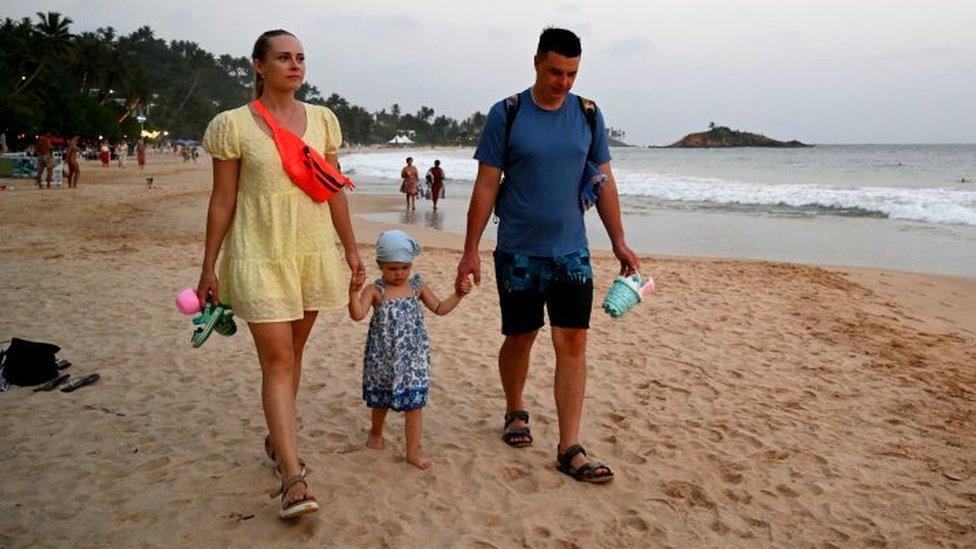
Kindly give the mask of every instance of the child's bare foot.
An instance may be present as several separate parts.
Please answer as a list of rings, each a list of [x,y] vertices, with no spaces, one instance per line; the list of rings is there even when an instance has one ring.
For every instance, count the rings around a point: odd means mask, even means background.
[[[407,460],[410,464],[421,470],[425,470],[431,467],[432,463],[431,461],[426,459],[419,455],[413,456],[408,455]]]
[[[385,438],[380,434],[376,434],[370,433],[366,446],[371,449],[381,449],[385,448]]]

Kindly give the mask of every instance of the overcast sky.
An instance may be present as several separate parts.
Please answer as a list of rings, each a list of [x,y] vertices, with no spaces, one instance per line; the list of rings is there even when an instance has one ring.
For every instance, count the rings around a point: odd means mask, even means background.
[[[689,132],[704,129],[710,121],[779,138],[822,143],[976,143],[976,0],[815,0],[519,1],[476,2],[424,0],[404,2],[314,0],[251,3],[246,0],[166,0],[154,2],[102,0],[48,1],[4,0],[0,15],[14,17],[32,16],[39,9],[61,12],[73,20],[73,33],[112,25],[122,35],[149,24],[160,38],[193,40],[215,54],[249,55],[255,37],[267,28],[286,28],[302,39],[309,62],[308,80],[326,94],[336,92],[371,111],[398,101],[404,111],[414,112],[422,103],[453,117],[464,117],[533,82],[532,59],[539,31],[548,24],[570,28],[583,38],[583,61],[574,91],[597,100],[610,125],[627,131],[628,140],[637,144],[669,144]]]

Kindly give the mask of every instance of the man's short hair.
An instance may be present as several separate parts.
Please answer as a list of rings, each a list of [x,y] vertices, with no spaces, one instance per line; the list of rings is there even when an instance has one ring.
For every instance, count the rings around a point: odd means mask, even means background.
[[[537,55],[542,56],[551,51],[566,57],[573,58],[581,56],[581,45],[579,37],[571,31],[565,29],[550,27],[544,29],[540,36],[537,51]]]

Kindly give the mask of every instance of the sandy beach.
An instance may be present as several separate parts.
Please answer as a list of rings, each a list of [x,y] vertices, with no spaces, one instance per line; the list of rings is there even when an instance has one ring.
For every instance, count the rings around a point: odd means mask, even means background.
[[[353,323],[343,310],[322,315],[309,339],[299,400],[301,449],[323,510],[291,525],[276,518],[277,499],[267,497],[279,481],[264,459],[259,367],[247,327],[229,339],[216,336],[201,349],[190,349],[191,323],[172,306],[173,295],[198,280],[210,175],[209,156],[194,165],[167,155],[151,155],[146,173],[84,164],[80,189],[38,191],[31,181],[10,182],[0,196],[0,340],[13,337],[57,343],[73,377],[99,371],[101,381],[70,394],[15,387],[0,395],[0,547],[76,546],[83,547],[283,547],[287,546],[496,547],[973,547],[976,534],[976,281],[964,279],[874,270],[686,257],[642,257],[659,293],[618,321],[594,310],[582,441],[593,456],[614,466],[617,480],[606,486],[582,485],[554,470],[557,424],[551,389],[554,359],[546,328],[536,347],[526,394],[536,445],[518,451],[499,440],[504,404],[496,367],[500,322],[488,243],[484,244],[484,283],[447,318],[428,317],[433,359],[431,403],[425,416],[424,452],[435,464],[424,473],[404,463],[402,416],[391,416],[384,451],[364,448],[370,419],[361,398],[361,362],[367,322]],[[450,291],[462,238],[450,232],[409,228],[426,248],[414,266],[442,296]],[[396,225],[353,219],[370,279],[377,277],[372,243],[379,231]],[[358,194],[350,199],[357,215],[402,207],[401,198]],[[615,274],[616,261],[605,251],[595,261],[600,299]]]

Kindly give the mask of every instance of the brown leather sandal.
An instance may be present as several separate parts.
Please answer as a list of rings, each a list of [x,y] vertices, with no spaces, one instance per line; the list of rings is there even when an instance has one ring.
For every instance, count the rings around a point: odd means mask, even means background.
[[[277,460],[275,448],[270,438],[270,435],[266,435],[264,442],[266,455],[278,476],[281,476],[281,470]],[[304,461],[299,457],[299,462],[301,470],[301,474],[305,475],[309,472]]]
[[[529,413],[523,410],[516,410],[511,412],[506,413],[504,417],[505,421],[503,429],[504,431],[502,437],[503,441],[510,446],[518,448],[529,446],[532,444],[533,440],[528,424],[529,420]],[[507,429],[515,420],[520,420],[526,424],[524,427]]]
[[[272,493],[270,497],[273,498],[280,496],[282,501],[282,505],[279,511],[279,517],[282,519],[290,519],[295,518],[318,511],[319,507],[314,497],[307,493],[308,485],[305,474],[299,474],[283,478],[280,487]],[[290,489],[294,486],[300,483],[305,486],[305,492],[300,498],[292,499],[286,505],[286,497]]]
[[[614,476],[612,469],[604,463],[594,461],[586,463],[578,468],[572,467],[572,460],[578,453],[587,456],[585,449],[578,443],[567,448],[566,452],[559,454],[557,449],[557,469],[561,472],[581,482],[600,484],[609,482],[613,480]]]

